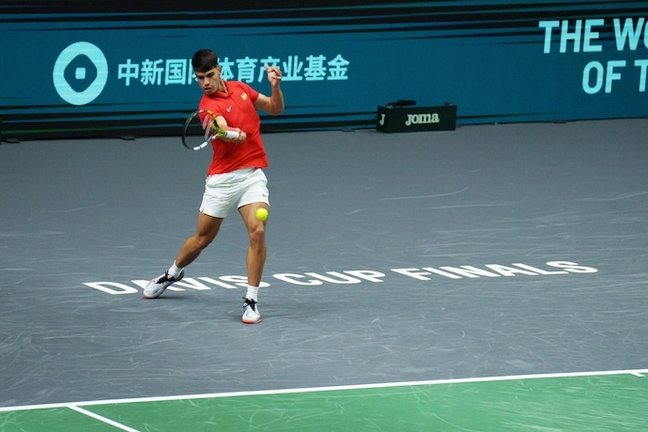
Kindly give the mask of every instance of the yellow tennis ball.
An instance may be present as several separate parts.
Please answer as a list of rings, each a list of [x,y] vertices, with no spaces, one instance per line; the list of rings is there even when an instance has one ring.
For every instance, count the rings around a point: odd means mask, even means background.
[[[269,215],[268,211],[264,208],[258,208],[256,212],[256,218],[261,221],[265,221],[267,220]]]

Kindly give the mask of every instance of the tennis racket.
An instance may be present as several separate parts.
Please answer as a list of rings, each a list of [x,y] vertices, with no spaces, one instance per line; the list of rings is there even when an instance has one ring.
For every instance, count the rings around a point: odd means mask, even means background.
[[[219,129],[216,121],[216,117],[212,111],[207,109],[200,109],[190,114],[185,122],[182,135],[182,143],[188,149],[196,151],[202,149],[211,143],[215,138],[223,138],[235,140],[244,139],[245,136],[243,132],[237,130]]]

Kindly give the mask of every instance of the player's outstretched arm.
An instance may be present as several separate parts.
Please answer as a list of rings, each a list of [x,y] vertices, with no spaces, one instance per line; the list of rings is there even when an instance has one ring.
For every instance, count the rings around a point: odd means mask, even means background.
[[[285,107],[284,102],[284,97],[280,85],[282,75],[280,69],[276,66],[269,67],[265,67],[271,88],[271,94],[269,97],[260,93],[255,103],[255,107],[266,112],[273,115],[277,115],[283,112]]]

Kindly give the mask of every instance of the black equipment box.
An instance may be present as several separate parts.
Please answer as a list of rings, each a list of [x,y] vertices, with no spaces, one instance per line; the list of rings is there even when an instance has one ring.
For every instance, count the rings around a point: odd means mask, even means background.
[[[396,132],[439,131],[456,130],[456,124],[457,106],[452,104],[446,104],[442,106],[430,106],[426,107],[410,106],[378,106],[376,129],[381,132],[389,133]]]

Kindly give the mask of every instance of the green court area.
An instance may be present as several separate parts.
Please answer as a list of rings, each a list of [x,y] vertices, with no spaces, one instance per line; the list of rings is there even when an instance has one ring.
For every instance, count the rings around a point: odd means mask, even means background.
[[[200,431],[238,432],[245,431],[292,431],[309,432],[338,431],[442,431],[453,432],[482,431],[502,432],[511,431],[540,431],[635,432],[646,429],[648,422],[648,378],[645,370],[603,372],[431,381],[427,382],[270,391],[74,403],[42,406],[0,408],[0,432],[34,431],[65,432],[75,431],[94,432],[134,431],[139,432]]]

